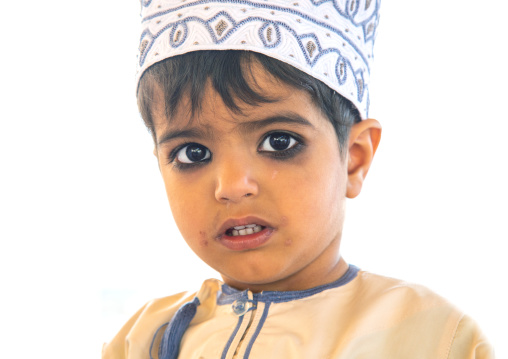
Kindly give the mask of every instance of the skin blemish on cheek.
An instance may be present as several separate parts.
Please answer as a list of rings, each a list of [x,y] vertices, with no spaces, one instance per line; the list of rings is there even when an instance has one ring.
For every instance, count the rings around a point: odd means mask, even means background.
[[[286,239],[284,243],[286,247],[287,246],[291,246],[292,244],[292,239]]]
[[[283,226],[287,225],[288,221],[288,218],[286,216],[282,216],[280,220],[280,226]]]
[[[275,170],[272,175],[271,178],[272,180],[275,179],[278,173],[278,172],[279,171]]]
[[[200,243],[201,246],[203,247],[207,247],[208,245],[208,240],[206,239],[206,235],[204,231],[200,231],[199,233],[201,238]]]

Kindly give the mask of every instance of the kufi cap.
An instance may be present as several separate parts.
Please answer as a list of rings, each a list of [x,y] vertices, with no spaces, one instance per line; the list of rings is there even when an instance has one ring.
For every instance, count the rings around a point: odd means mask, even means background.
[[[370,68],[373,58],[373,47],[379,16],[380,0],[259,0],[255,1],[237,0],[212,1],[208,0],[141,0],[142,33],[140,40],[137,74],[137,83],[148,67],[167,58],[199,50],[248,50],[260,53],[287,63],[320,80],[349,100],[357,107],[363,120],[368,117],[369,94],[368,89]]]

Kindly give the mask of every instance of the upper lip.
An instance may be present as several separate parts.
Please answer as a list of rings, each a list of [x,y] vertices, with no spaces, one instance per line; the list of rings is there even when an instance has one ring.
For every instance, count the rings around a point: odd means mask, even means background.
[[[254,216],[246,216],[248,217],[236,218],[232,218],[228,219],[219,227],[218,232],[218,238],[225,234],[228,229],[237,226],[243,226],[249,224],[257,224],[266,227],[273,228],[273,226],[268,222],[258,217]]]

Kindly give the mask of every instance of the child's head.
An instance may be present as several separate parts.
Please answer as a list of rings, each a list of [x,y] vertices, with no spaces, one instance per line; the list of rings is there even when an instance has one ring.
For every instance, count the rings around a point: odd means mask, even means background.
[[[144,120],[154,137],[156,153],[174,218],[185,240],[198,256],[221,274],[227,283],[237,287],[255,290],[278,290],[303,289],[335,280],[347,267],[339,252],[345,209],[345,198],[358,195],[379,140],[381,128],[375,120],[360,120],[366,115],[367,91],[363,71],[354,69],[352,61],[339,55],[334,57],[335,74],[329,82],[322,83],[322,76],[310,71],[303,72],[294,65],[259,53],[246,46],[244,50],[200,49],[159,61],[153,60],[165,46],[146,40],[155,36],[147,33],[143,33],[141,45],[141,63],[151,56],[153,64],[144,67],[138,90],[138,103]],[[194,14],[175,14],[180,20],[166,25],[171,47],[180,47],[187,38]],[[218,36],[223,36],[229,25],[235,23],[221,4],[205,23],[214,24],[216,45]],[[319,62],[319,53],[327,54],[314,34],[302,51],[314,58],[314,67],[321,69],[334,68]],[[282,23],[276,21],[260,25],[259,34],[267,41],[276,34],[279,39]],[[350,5],[351,19],[358,11],[356,1]],[[329,85],[345,86],[341,96]],[[239,6],[235,2],[223,1],[228,6]],[[363,27],[378,20],[366,19]],[[158,12],[144,19],[156,19]],[[263,32],[272,26],[271,35]],[[198,28],[196,38],[202,39]]]

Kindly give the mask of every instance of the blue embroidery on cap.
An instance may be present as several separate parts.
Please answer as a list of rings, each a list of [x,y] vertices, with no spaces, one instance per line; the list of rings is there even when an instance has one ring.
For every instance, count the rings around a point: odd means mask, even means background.
[[[356,82],[358,93],[358,101],[362,102],[363,95],[365,91],[366,87],[363,74],[363,71],[358,71],[355,73],[356,77]]]
[[[359,4],[359,0],[349,0],[346,4],[346,8],[350,19],[353,19],[357,12],[358,12]],[[333,3],[336,4],[336,2]],[[337,7],[336,8],[337,10]]]
[[[222,0],[221,4],[229,3],[234,4],[239,4],[272,10],[275,10],[288,13],[301,17],[303,19],[314,22],[321,26],[328,25],[321,21],[317,20],[302,12],[292,8],[244,0]],[[328,0],[320,1],[310,0],[314,5],[319,6],[328,2],[332,2],[334,7],[339,14],[344,17],[349,19],[354,26],[362,26],[367,22],[368,22],[374,17],[376,17],[378,5],[376,1],[376,6],[368,18],[360,22],[356,22],[353,17],[358,13],[359,5],[355,5],[355,11],[352,13],[341,8],[337,0]],[[161,11],[142,18],[142,22],[148,21],[156,17],[162,16],[172,12],[199,5],[218,3],[216,0],[198,0],[200,1],[187,2],[179,6]],[[351,2],[356,0],[351,0],[348,3],[350,6]],[[359,4],[359,0],[355,1]]]
[[[220,43],[228,38],[232,33],[245,24],[255,21],[263,22],[259,30],[259,35],[264,45],[270,48],[278,46],[281,41],[281,36],[280,27],[286,29],[292,36],[298,40],[298,44],[308,64],[314,66],[319,59],[323,56],[330,53],[338,53],[338,58],[336,69],[336,76],[339,84],[343,85],[347,78],[347,67],[352,67],[349,62],[341,56],[340,51],[336,48],[330,48],[323,50],[318,38],[314,33],[298,35],[295,30],[283,22],[271,21],[261,17],[249,17],[237,23],[227,12],[221,11],[208,20],[204,20],[195,16],[189,17],[167,25],[160,30],[154,36],[146,36],[151,34],[147,28],[141,36],[140,47],[144,47],[144,51],[140,52],[140,66],[142,66],[152,45],[159,36],[170,29],[169,39],[170,45],[174,48],[181,46],[188,37],[188,28],[187,23],[193,21],[203,24],[207,29],[214,43]],[[358,95],[359,100],[363,97],[363,74],[360,75],[361,81],[357,79]],[[141,45],[150,37],[149,44]],[[272,39],[272,43],[268,42]]]
[[[228,3],[239,4],[252,5],[257,7],[264,8],[286,12],[289,12],[315,24],[333,32],[340,36],[342,38],[352,47],[353,47],[366,64],[369,62],[361,50],[346,36],[345,36],[341,30],[319,20],[313,18],[308,15],[295,10],[292,8],[285,8],[278,6],[256,3],[251,1],[229,0],[222,3],[230,2]],[[180,6],[162,11],[143,18],[141,22],[145,22],[154,18],[165,15],[172,12],[175,12],[184,8],[194,6],[198,4],[204,4],[214,2],[210,0],[202,0],[191,3],[186,3]],[[248,20],[257,19],[250,17],[245,20],[237,23],[234,28],[239,27],[248,22]],[[375,12],[370,17],[370,18],[360,23],[352,23],[358,26],[362,26],[374,16]],[[194,17],[189,17],[188,19],[196,18]],[[344,13],[340,12],[341,16]]]
[[[374,39],[375,32],[377,24],[377,19],[372,19],[371,21],[363,25],[363,29],[365,41],[369,41]]]
[[[360,0],[350,0],[346,2],[345,6],[340,4],[338,0],[310,0],[313,5],[319,6],[330,2],[340,15],[349,19],[356,25],[360,25],[363,23],[358,23],[353,20],[360,7]],[[293,13],[302,17],[301,13],[293,8],[287,8],[269,4],[243,0],[225,0],[220,3],[227,3],[247,5],[274,10],[285,11]],[[166,14],[170,12],[197,5],[214,3],[218,2],[215,0],[198,0],[200,1],[189,2],[168,10],[161,11],[144,18],[143,18],[142,22],[158,16]],[[147,7],[152,4],[152,0],[142,0],[142,6]],[[371,0],[366,0],[365,5],[365,9],[369,9]],[[373,14],[377,12],[377,1],[376,3],[376,8],[373,12]]]
[[[344,84],[346,82],[347,78],[347,70],[348,66],[350,67],[347,60],[345,59],[341,56],[340,55],[336,63],[335,68],[336,76],[338,80],[340,85]]]
[[[139,65],[142,66],[148,53],[152,46],[154,41],[154,38],[148,29],[145,29],[142,33],[140,39],[140,44],[139,48],[140,52],[139,57]]]
[[[178,47],[184,43],[187,37],[188,33],[188,28],[185,22],[178,22],[173,25],[169,36],[170,44],[173,48],[177,48]]]
[[[239,26],[233,18],[225,11],[220,11],[213,17],[207,21],[205,21],[209,32],[212,36],[212,38],[215,43],[219,43],[221,39],[222,40],[228,37],[232,31],[236,30]],[[201,19],[194,17],[190,18],[191,19],[198,19],[202,23]]]
[[[318,38],[315,34],[311,33],[311,34],[298,35],[294,36],[299,40],[299,45],[302,51],[306,58],[308,63],[313,65],[315,60],[319,53],[321,53],[322,49]]]
[[[139,52],[139,77],[148,66],[163,59],[180,54],[201,49],[213,50],[215,43],[219,49],[241,49],[241,44],[249,44],[244,49],[261,52],[287,62],[321,79],[331,87],[351,100],[365,113],[365,104],[372,52],[378,20],[379,0],[303,0],[296,3],[283,1],[217,0],[186,0],[170,2],[164,1],[141,0],[143,16],[142,22],[147,26],[140,39]],[[168,49],[179,49],[172,54]],[[295,45],[299,48],[300,54],[296,53]],[[202,45],[194,48],[189,40],[195,45]],[[210,37],[203,38],[207,32]]]
[[[264,46],[268,48],[272,48],[278,46],[281,40],[281,36],[279,27],[276,22],[267,21],[259,30],[259,36]]]

